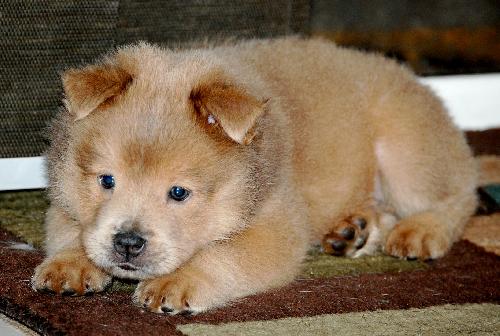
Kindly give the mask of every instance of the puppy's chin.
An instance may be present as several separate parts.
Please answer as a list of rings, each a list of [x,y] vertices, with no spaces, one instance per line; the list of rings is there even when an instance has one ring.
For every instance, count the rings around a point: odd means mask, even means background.
[[[109,271],[112,275],[113,276],[118,278],[136,280],[141,280],[148,279],[154,277],[153,275],[148,272],[147,272],[140,268],[134,268],[127,265],[128,266],[122,265],[116,265],[111,267]]]
[[[175,270],[182,262],[181,260],[169,258],[164,258],[158,257],[158,253],[153,254],[152,256],[146,253],[138,258],[127,261],[122,258],[118,257],[111,247],[107,248],[95,248],[98,246],[94,244],[86,247],[86,251],[87,255],[95,265],[99,267],[114,277],[135,280],[142,280],[156,277],[167,274]]]
[[[104,257],[99,259],[99,263],[94,258],[94,262],[108,273],[114,277],[133,280],[142,280],[149,279],[170,273],[178,267],[171,267],[172,264],[168,263],[168,265],[164,264],[141,262],[131,262],[119,261]]]
[[[143,265],[135,264],[132,262],[124,262],[112,261],[106,258],[101,258],[98,263],[94,258],[94,262],[108,273],[114,277],[125,279],[136,280],[141,280],[153,278],[161,275],[170,273],[172,271],[169,269],[164,270],[159,268],[158,265],[150,264]]]

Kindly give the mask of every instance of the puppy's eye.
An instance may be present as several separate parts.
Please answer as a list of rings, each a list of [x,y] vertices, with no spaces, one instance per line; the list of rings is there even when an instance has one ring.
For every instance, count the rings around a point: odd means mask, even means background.
[[[105,189],[113,189],[115,186],[115,180],[113,176],[111,175],[100,175],[99,178],[99,182],[101,186]]]
[[[175,186],[171,188],[169,192],[169,197],[176,201],[183,201],[189,196],[190,192],[186,189],[182,187],[178,186]]]

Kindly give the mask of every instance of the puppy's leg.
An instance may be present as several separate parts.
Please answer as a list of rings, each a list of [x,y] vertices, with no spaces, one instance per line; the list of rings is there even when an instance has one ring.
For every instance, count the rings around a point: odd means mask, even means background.
[[[275,216],[265,220],[261,219],[258,224],[254,225],[225,241],[216,242],[200,252],[185,264],[171,274],[149,280],[142,281],[138,286],[134,295],[134,301],[139,305],[158,313],[165,312],[171,314],[190,312],[195,313],[219,306],[231,300],[284,284],[292,280],[297,273],[307,248],[308,240],[307,232],[290,224],[291,220]]]
[[[46,246],[47,256],[45,260],[35,269],[35,273],[32,278],[32,285],[35,290],[51,292],[68,295],[81,295],[93,292],[102,291],[110,281],[111,277],[98,268],[89,260],[84,251],[80,241],[80,229],[77,223],[70,219],[60,210],[53,206],[48,211],[46,219]]]
[[[476,179],[475,163],[461,133],[454,127],[439,101],[426,89],[411,81],[406,83],[399,83],[398,88],[384,96],[384,102],[376,113],[377,137],[375,148],[385,200],[394,208],[400,220],[389,234],[385,246],[386,252],[394,256],[405,258],[437,258],[443,256],[460,236],[465,223],[476,207],[475,191]]]

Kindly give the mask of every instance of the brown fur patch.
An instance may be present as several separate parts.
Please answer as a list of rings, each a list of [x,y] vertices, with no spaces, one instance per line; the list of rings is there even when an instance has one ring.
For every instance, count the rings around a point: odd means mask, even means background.
[[[263,103],[245,92],[245,90],[231,83],[219,73],[215,73],[207,76],[191,91],[190,98],[196,111],[200,114],[206,123],[210,116],[214,119],[215,125],[220,125],[231,139],[239,143],[248,145],[252,140],[255,134],[253,127],[257,119],[264,112]]]
[[[95,151],[94,145],[91,143],[93,139],[89,139],[80,143],[76,150],[78,154],[75,156],[77,165],[81,170],[84,175],[87,175],[93,173],[91,169],[92,164],[95,162],[97,155]]]
[[[74,69],[66,71],[63,75],[63,85],[66,97],[76,118],[74,119],[79,119],[83,118],[97,108],[105,108],[113,104],[117,96],[121,94],[132,81],[132,77],[128,72],[117,65],[111,64],[105,64],[101,65],[94,65],[79,69]]]

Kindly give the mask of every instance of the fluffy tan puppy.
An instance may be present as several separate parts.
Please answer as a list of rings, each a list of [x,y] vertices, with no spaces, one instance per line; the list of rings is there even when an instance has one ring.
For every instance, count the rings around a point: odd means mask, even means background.
[[[285,284],[295,277],[308,247],[327,236],[333,251],[347,250],[346,255],[370,254],[382,243],[387,254],[404,258],[438,258],[447,252],[475,208],[476,171],[471,154],[462,134],[455,128],[439,100],[404,67],[382,57],[344,49],[324,41],[288,38],[273,40],[258,40],[217,47],[172,51],[141,43],[120,49],[94,65],[67,71],[63,76],[65,106],[52,125],[52,145],[48,153],[51,205],[46,218],[46,260],[36,269],[32,282],[35,289],[73,295],[103,290],[113,276],[140,280],[134,296],[136,303],[152,311],[175,314],[184,311],[198,312],[222,305],[230,300]],[[352,247],[339,246],[335,235],[353,243]],[[368,222],[353,215],[370,213]]]

